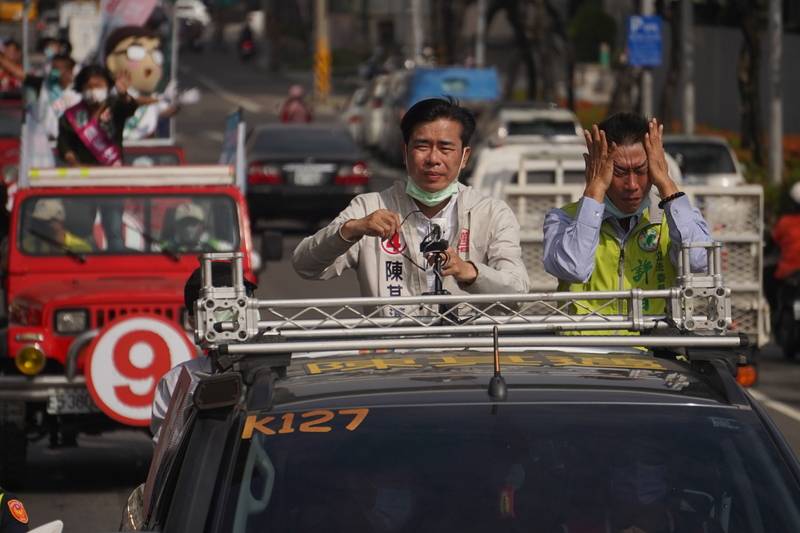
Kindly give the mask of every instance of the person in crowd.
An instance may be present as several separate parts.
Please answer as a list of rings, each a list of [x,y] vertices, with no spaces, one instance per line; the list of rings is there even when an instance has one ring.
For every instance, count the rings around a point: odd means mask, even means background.
[[[233,249],[232,244],[215,238],[208,232],[205,222],[206,217],[202,207],[191,202],[187,202],[177,206],[175,210],[175,229],[173,242],[166,244],[168,248],[174,251],[204,251],[208,252],[219,251],[229,251]]]
[[[62,200],[55,198],[44,198],[38,200],[35,205],[26,232],[23,236],[23,250],[30,253],[53,254],[62,254],[66,251],[78,253],[85,253],[93,251],[90,243],[67,229],[65,208]]]
[[[635,288],[646,289],[661,289],[675,285],[680,246],[684,243],[711,242],[708,226],[699,211],[692,208],[688,199],[670,177],[662,143],[663,127],[654,119],[649,121],[636,114],[619,112],[584,133],[589,153],[584,155],[586,183],[582,200],[548,211],[544,221],[544,269],[559,280],[559,291],[603,291]],[[585,313],[595,309],[604,314],[617,314],[621,311],[616,304],[606,305],[607,301],[583,301],[575,310]],[[707,266],[705,249],[694,249],[690,255],[692,272],[704,271]],[[664,312],[664,302],[646,300],[644,304],[646,314],[660,314]],[[657,211],[650,204],[650,187],[656,187],[661,199],[657,207],[664,211],[660,220],[656,220]]]
[[[6,491],[0,486],[0,533],[21,533],[29,531],[29,516],[21,500],[13,494]]]
[[[305,100],[305,89],[300,85],[292,85],[289,90],[287,98],[282,105],[279,114],[281,122],[286,123],[307,123],[313,120],[311,111]]]
[[[117,166],[122,164],[122,138],[125,121],[134,114],[138,106],[137,101],[126,92],[130,76],[124,72],[120,73],[115,82],[107,68],[96,65],[90,65],[83,68],[76,77],[74,85],[77,92],[82,95],[82,101],[66,110],[59,120],[57,150],[61,159],[71,166],[89,165],[94,166]],[[116,94],[111,93],[111,88],[116,88]]]
[[[771,237],[780,250],[780,255],[774,276],[779,282],[784,281],[800,270],[800,182],[793,184],[789,192],[789,196],[792,202],[791,210],[780,217],[773,227]]]
[[[173,94],[162,94],[155,92],[162,80],[164,56],[161,47],[161,39],[158,33],[145,27],[135,26],[123,26],[112,31],[105,41],[105,65],[115,77],[121,73],[129,73],[130,77],[128,89],[128,93],[135,98],[139,106],[131,117],[127,119],[123,132],[124,141],[137,140],[151,137],[157,130],[160,120],[171,117],[179,111],[182,95],[177,95],[170,86],[167,92]]]
[[[2,49],[0,51],[8,62],[0,66],[0,93],[18,93],[22,87],[22,79],[18,74],[22,69],[22,49],[19,43],[13,39],[6,39],[3,43]]]
[[[174,367],[159,380],[153,400],[150,428],[153,435],[153,441],[157,444],[160,433],[170,402],[181,372],[185,367],[195,384],[195,373],[200,372],[210,373],[212,369],[212,361],[204,355],[197,357]],[[191,328],[195,327],[194,306],[195,301],[199,299],[202,281],[202,268],[197,268],[191,273],[184,286],[184,304],[189,314],[189,323]],[[212,267],[212,282],[214,286],[233,286],[233,279],[230,262],[213,262]],[[248,297],[253,297],[257,286],[245,278],[245,289]],[[230,311],[221,311],[219,315],[215,315],[217,320],[222,321],[233,319]]]
[[[326,227],[301,242],[293,253],[293,266],[300,276],[307,279],[332,279],[348,269],[357,270],[362,295],[389,297],[419,295],[431,291],[435,283],[433,269],[421,267],[429,259],[420,252],[420,244],[436,224],[447,243],[442,269],[443,287],[452,293],[524,293],[528,291],[529,279],[521,254],[518,223],[510,208],[501,200],[481,196],[474,188],[458,183],[459,174],[469,159],[471,149],[469,143],[475,128],[475,120],[471,113],[451,99],[434,98],[421,101],[411,107],[401,120],[404,156],[408,179],[384,191],[359,195]]]

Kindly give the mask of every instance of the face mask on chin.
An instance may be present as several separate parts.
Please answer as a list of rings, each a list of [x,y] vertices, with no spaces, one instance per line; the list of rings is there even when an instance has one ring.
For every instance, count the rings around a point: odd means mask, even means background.
[[[643,200],[635,212],[627,214],[622,212],[606,195],[604,198],[605,212],[618,219],[627,218],[633,216],[641,216],[645,209],[649,208],[651,204],[649,193]]]
[[[92,104],[99,104],[105,102],[108,96],[108,88],[95,88],[93,89],[88,89],[83,92],[83,97],[86,102]]]
[[[406,193],[412,198],[429,207],[433,207],[440,204],[457,193],[458,189],[458,180],[467,150],[463,149],[458,171],[452,181],[443,189],[438,191],[432,192],[427,191],[418,186],[410,175],[407,176]],[[407,160],[406,162],[406,168],[408,168]]]

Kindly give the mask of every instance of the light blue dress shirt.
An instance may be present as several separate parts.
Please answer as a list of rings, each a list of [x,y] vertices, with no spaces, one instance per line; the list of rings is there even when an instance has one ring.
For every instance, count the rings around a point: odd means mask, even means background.
[[[603,221],[608,218],[619,242],[622,246],[639,220],[638,216],[633,217],[630,224],[630,230],[625,230],[616,218],[605,212],[605,205],[591,198],[583,197],[578,206],[577,216],[573,219],[560,209],[551,209],[547,214],[544,221],[544,252],[543,263],[546,271],[559,279],[573,283],[582,283],[587,281],[593,272],[597,247],[599,243],[600,229]],[[666,203],[664,212],[667,222],[671,244],[669,252],[671,262],[677,269],[681,243],[699,243],[712,241],[708,227],[699,210],[692,208],[686,195]],[[691,268],[692,272],[704,272],[707,267],[707,255],[705,249],[693,249],[690,255]]]

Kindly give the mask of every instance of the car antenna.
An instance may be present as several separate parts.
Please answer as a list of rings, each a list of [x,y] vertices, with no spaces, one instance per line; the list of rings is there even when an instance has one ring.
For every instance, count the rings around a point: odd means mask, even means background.
[[[493,326],[493,333],[494,361],[494,374],[489,383],[488,392],[489,396],[499,401],[504,401],[507,396],[507,385],[501,374],[499,348],[499,331],[497,326]]]

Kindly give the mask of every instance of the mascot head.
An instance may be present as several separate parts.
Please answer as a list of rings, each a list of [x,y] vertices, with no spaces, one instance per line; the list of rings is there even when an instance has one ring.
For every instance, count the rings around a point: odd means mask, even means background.
[[[148,94],[154,91],[161,79],[163,72],[163,54],[160,48],[161,40],[158,34],[146,28],[137,26],[124,26],[114,30],[108,37],[105,44],[105,56],[106,66],[116,76],[119,72],[128,71],[131,77],[131,86],[142,94]]]

